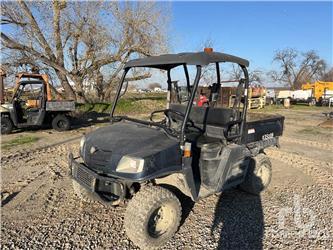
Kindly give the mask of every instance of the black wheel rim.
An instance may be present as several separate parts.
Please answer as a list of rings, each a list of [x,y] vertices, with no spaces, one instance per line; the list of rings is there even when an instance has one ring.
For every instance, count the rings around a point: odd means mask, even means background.
[[[64,128],[66,126],[66,122],[64,120],[60,120],[59,122],[58,120],[57,126],[60,128]]]
[[[148,232],[150,236],[154,238],[158,238],[164,235],[169,232],[171,227],[175,220],[176,216],[175,210],[173,208],[170,203],[166,203],[157,208],[151,215],[148,222]]]
[[[255,175],[258,179],[258,180],[257,184],[259,188],[263,189],[264,188],[269,184],[270,180],[270,168],[268,163],[264,162],[259,168]]]

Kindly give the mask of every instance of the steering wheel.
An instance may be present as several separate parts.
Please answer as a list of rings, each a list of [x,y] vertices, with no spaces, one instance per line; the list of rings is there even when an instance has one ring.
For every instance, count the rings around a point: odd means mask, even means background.
[[[185,118],[185,114],[179,111],[170,109],[166,109],[163,111],[165,115],[166,116],[170,119],[174,120],[176,119],[172,119],[172,116],[171,118],[170,113],[173,113],[179,116],[184,119]]]
[[[164,113],[167,118],[168,116],[169,124],[173,119],[173,121],[176,120],[172,117],[171,117],[170,113],[173,113],[179,116],[184,119],[185,118],[185,114],[180,111],[175,110],[171,109],[165,109],[163,110],[158,110],[151,113],[150,119],[153,123],[154,122],[152,118],[154,114],[163,112]],[[189,118],[188,117],[188,122],[192,125],[190,126],[194,126],[194,122]],[[166,124],[166,119],[164,119],[159,123]],[[170,124],[169,125],[170,127]]]
[[[156,110],[158,111],[153,111],[150,116],[150,118],[149,118],[151,122],[163,124],[166,124],[166,119],[165,118],[162,120],[158,122],[157,122],[153,120],[153,116],[158,113],[164,112],[166,110]]]
[[[13,100],[17,102],[16,103],[22,106],[26,105],[26,101],[18,98],[16,98]]]

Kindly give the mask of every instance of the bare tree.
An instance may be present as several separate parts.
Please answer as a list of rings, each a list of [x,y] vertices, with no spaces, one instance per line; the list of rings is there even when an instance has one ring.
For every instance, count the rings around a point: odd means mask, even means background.
[[[228,75],[226,76],[230,78],[230,80],[237,80],[242,78],[243,76],[243,72],[239,65],[232,63],[227,63],[225,68],[223,68],[224,64],[220,63],[220,71],[221,75]],[[216,65],[212,64],[202,68],[201,77],[202,78],[204,83],[211,83],[216,82]],[[250,70],[249,73],[249,77],[250,83],[261,84],[262,84],[263,72],[260,70],[256,69],[254,70]],[[204,48],[213,48],[215,42],[209,37],[201,43],[200,47],[199,45],[199,50],[203,51]]]
[[[248,70],[250,84],[263,84],[263,73],[261,70],[257,69],[253,70]],[[232,69],[228,73],[231,79],[237,80],[242,78],[244,75],[243,71],[240,67],[240,66],[233,63],[232,65]]]
[[[205,84],[216,82],[216,66],[212,64],[205,66],[202,68],[201,75],[202,82]],[[205,48],[210,48],[214,49],[215,44],[214,40],[210,37],[207,37],[207,38],[201,41],[197,47],[197,50],[201,52],[203,52]]]
[[[85,101],[85,89],[94,87],[101,99],[109,98],[121,71],[124,65],[129,59],[161,53],[167,51],[166,31],[168,20],[165,6],[159,3],[149,2],[119,2],[103,1],[89,2],[63,1],[42,2],[21,0],[17,2],[1,2],[2,15],[0,23],[12,26],[11,29],[2,28],[1,33],[2,53],[8,55],[2,60],[9,65],[17,65],[18,61],[37,66],[41,69],[48,69],[56,78],[55,82],[60,82],[68,97],[81,101]]]
[[[333,82],[333,68],[332,68],[326,72],[321,76],[320,80],[322,81],[329,82]]]
[[[303,83],[311,81],[318,80],[325,70],[326,66],[325,61],[318,56],[315,51],[310,51],[302,53],[294,49],[287,48],[287,49],[276,51],[273,61],[278,63],[280,67],[280,71],[272,71],[270,74],[273,80],[283,82],[292,89],[299,89]]]

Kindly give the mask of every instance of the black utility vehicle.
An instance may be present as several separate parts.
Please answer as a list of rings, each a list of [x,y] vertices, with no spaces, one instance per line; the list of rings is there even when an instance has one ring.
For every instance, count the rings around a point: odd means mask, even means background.
[[[208,50],[204,52],[192,53],[170,54],[129,61],[125,66],[123,75],[118,88],[111,114],[111,125],[97,130],[82,138],[80,148],[80,156],[82,160],[76,159],[70,153],[69,160],[74,190],[84,200],[97,200],[105,204],[116,205],[127,203],[124,224],[128,237],[138,246],[142,248],[161,246],[173,236],[180,224],[182,213],[181,203],[173,191],[181,192],[195,201],[208,196],[237,186],[247,192],[257,195],[269,185],[271,178],[271,164],[269,158],[264,154],[264,149],[271,146],[278,146],[278,137],[282,135],[283,130],[284,116],[253,116],[247,119],[247,92],[249,81],[247,69],[248,61],[228,54],[218,53]],[[168,109],[153,111],[148,122],[123,116],[115,116],[114,113],[119,99],[127,87],[126,75],[132,67],[145,67],[159,69],[167,74],[168,91],[172,91],[171,69],[178,67],[183,68],[187,81],[188,99],[179,103],[171,103],[168,93]],[[237,93],[233,108],[214,107],[214,105],[206,107],[197,107],[195,98],[203,67],[211,64],[217,71],[212,96],[218,94],[221,83],[219,66],[226,62],[234,63],[242,69],[243,75],[237,84]],[[195,81],[191,85],[188,68],[191,64],[196,70]],[[163,114],[163,120],[156,121],[157,113]]]

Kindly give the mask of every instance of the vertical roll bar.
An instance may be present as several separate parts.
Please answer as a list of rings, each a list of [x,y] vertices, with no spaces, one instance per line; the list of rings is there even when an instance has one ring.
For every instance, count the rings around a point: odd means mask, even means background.
[[[187,86],[187,89],[190,96],[191,94],[190,81],[187,65],[185,64],[183,64],[183,66],[185,74]]]
[[[220,63],[216,62],[216,66],[217,78],[217,84],[221,85],[220,84],[221,80],[220,79],[220,71],[219,64]]]
[[[201,74],[201,66],[199,65],[197,65],[197,71],[193,86],[192,91],[192,93],[189,101],[188,102],[184,118],[182,125],[180,139],[180,145],[183,146],[185,141],[185,130],[188,118],[192,108],[195,95],[199,82]]]
[[[129,70],[129,68],[125,68],[123,74],[121,78],[120,83],[117,90],[115,98],[113,104],[110,116],[111,120],[112,119],[115,109],[116,105],[118,101],[119,97],[123,84],[126,75]]]
[[[244,126],[246,122],[246,118],[248,103],[248,93],[249,81],[249,77],[248,72],[245,66],[240,65],[243,71],[245,80],[244,85],[244,102],[243,109],[241,117],[241,121],[240,132],[239,142],[241,141],[243,133],[244,133]]]

